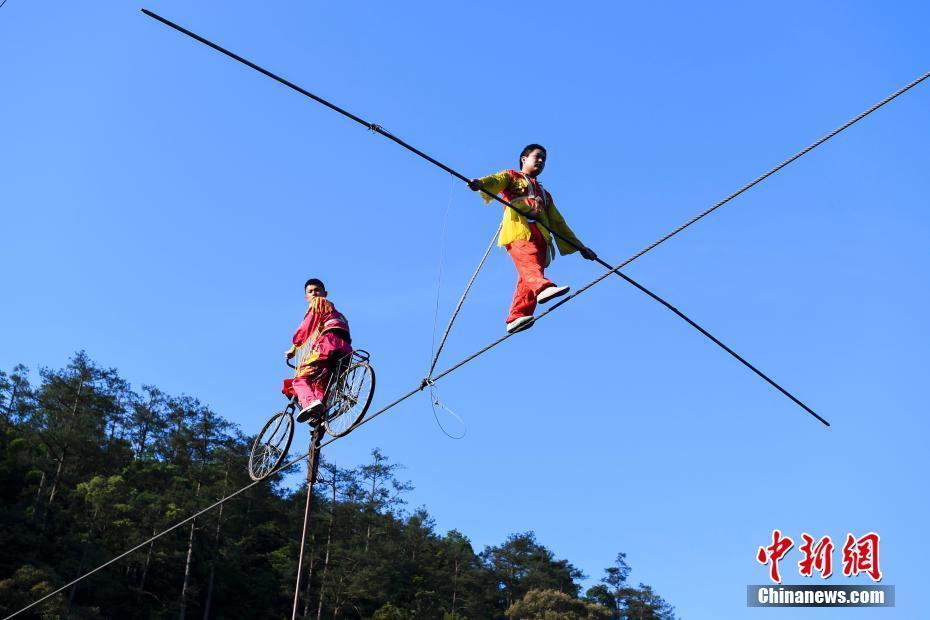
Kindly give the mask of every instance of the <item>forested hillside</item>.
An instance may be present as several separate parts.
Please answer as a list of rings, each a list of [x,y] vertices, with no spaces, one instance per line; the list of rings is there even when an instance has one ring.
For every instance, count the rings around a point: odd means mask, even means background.
[[[245,472],[249,438],[194,397],[167,395],[151,384],[135,390],[113,369],[101,368],[80,352],[61,370],[41,369],[37,381],[21,366],[0,374],[0,612],[5,617],[250,482]],[[438,534],[426,509],[408,509],[405,497],[413,486],[400,475],[400,467],[375,448],[368,464],[345,470],[323,461],[316,489],[300,607],[303,618],[453,619],[528,618],[673,618],[672,608],[647,586],[626,583],[630,570],[621,552],[598,586],[580,592],[581,570],[550,552],[531,532],[513,534],[500,544],[475,552],[466,535],[457,530]],[[19,617],[124,618],[290,618],[305,492],[264,482],[82,581]]]

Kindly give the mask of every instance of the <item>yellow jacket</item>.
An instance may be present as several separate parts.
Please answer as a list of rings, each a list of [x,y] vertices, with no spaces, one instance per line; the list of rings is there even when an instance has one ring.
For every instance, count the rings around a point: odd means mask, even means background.
[[[505,170],[480,179],[485,190],[491,194],[503,193],[503,198],[522,211],[527,212],[532,189],[529,182],[521,171]],[[531,234],[527,218],[513,209],[504,207],[504,212],[501,232],[498,241],[498,246],[504,246],[515,240],[531,240]],[[549,192],[542,188],[545,193],[546,208],[541,209],[535,219],[554,231],[559,235],[570,240],[579,246],[584,245],[574,234],[557,208]],[[576,252],[576,248],[556,237],[555,242],[560,254],[566,255]],[[552,237],[546,227],[538,226],[539,230],[550,249],[550,256],[555,257]],[[485,203],[489,203],[494,199],[482,192]]]

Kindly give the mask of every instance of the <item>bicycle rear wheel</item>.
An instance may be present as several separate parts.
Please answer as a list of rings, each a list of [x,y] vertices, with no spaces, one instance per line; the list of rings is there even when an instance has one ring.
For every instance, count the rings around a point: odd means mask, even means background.
[[[364,416],[370,405],[375,387],[375,375],[371,366],[365,361],[360,361],[352,364],[339,376],[333,390],[326,416],[323,422],[327,433],[334,437],[344,436],[354,429]]]
[[[272,474],[284,460],[287,455],[294,434],[294,421],[292,413],[293,406],[289,407],[283,411],[277,413],[268,420],[254,441],[249,459],[248,470],[249,475],[252,480],[261,480]]]

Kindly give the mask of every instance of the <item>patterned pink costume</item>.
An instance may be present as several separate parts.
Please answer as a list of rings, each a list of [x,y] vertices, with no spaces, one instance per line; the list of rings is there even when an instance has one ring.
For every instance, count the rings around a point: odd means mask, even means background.
[[[347,319],[324,297],[313,297],[304,318],[293,337],[293,352],[306,351],[303,355],[298,355],[298,362],[295,377],[292,382],[292,387],[298,398],[300,407],[304,408],[314,400],[323,400],[329,378],[337,362],[342,358],[352,353],[351,338]]]

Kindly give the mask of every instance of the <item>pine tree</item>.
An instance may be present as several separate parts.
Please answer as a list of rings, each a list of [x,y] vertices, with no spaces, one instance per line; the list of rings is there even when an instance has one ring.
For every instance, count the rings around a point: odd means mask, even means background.
[[[530,589],[551,589],[566,593],[573,597],[577,596],[579,587],[574,580],[584,578],[583,573],[565,560],[555,560],[553,552],[538,543],[532,531],[520,534],[512,534],[502,545],[485,549],[480,556],[499,586],[501,596],[499,603],[502,609],[506,609],[522,598]]]

